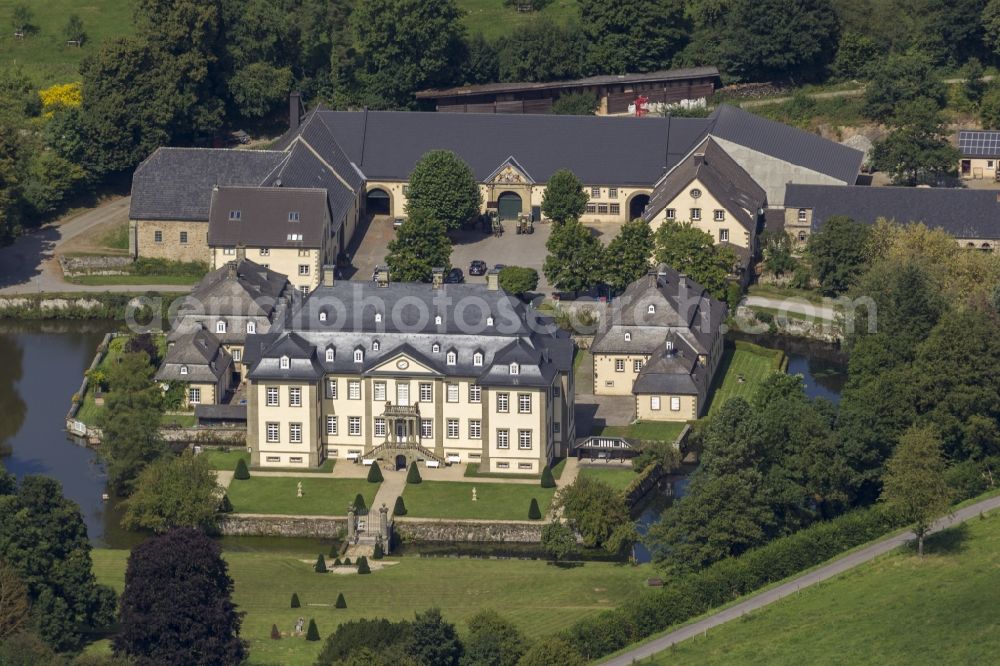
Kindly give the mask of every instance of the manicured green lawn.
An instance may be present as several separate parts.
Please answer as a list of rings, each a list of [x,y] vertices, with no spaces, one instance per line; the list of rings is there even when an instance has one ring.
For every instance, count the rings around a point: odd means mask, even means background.
[[[336,463],[336,459],[328,458],[318,467],[309,467],[305,468],[293,467],[257,467],[251,466],[249,471],[278,472],[314,473],[316,474],[328,474],[332,472]]]
[[[408,517],[513,520],[527,520],[531,498],[535,498],[544,517],[555,490],[532,484],[474,483],[437,481],[424,481],[419,484],[407,484],[403,494]],[[477,501],[471,501],[473,487],[477,492]]]
[[[541,479],[541,474],[534,475],[528,474],[506,474],[498,472],[479,472],[479,463],[468,463],[463,476],[469,478],[473,477],[484,478],[507,479]],[[553,478],[558,480],[561,476],[566,463],[566,458],[559,459],[552,467],[551,471]]]
[[[363,479],[343,479],[252,476],[249,480],[233,480],[228,489],[228,494],[235,511],[242,513],[322,515],[346,515],[348,504],[354,501],[356,494],[361,492],[369,508],[380,485],[369,483]],[[303,489],[303,497],[297,497],[297,485],[301,481]]]
[[[311,567],[318,553],[304,553],[299,557],[285,554],[234,552],[225,554],[235,585],[234,598],[240,610],[245,612],[242,635],[250,644],[250,664],[312,665],[322,646],[322,641],[313,643],[300,638],[268,639],[272,623],[284,631],[291,631],[297,617],[314,618],[323,639],[341,622],[361,618],[411,619],[414,612],[434,606],[441,608],[445,619],[456,624],[461,635],[467,633],[466,619],[487,606],[505,615],[532,639],[547,637],[586,617],[615,606],[646,591],[643,582],[651,573],[649,564],[636,567],[611,563],[589,563],[573,568],[559,568],[540,561],[405,557],[390,567],[367,576],[312,573]],[[127,551],[97,549],[92,552],[95,572],[100,581],[122,591]],[[348,609],[337,610],[332,607],[339,592],[344,594]],[[289,602],[292,592],[297,592],[303,607],[291,610]]]
[[[894,664],[994,664],[1000,647],[1000,626],[996,613],[996,591],[1000,586],[1000,514],[983,520],[972,521],[929,542],[928,553],[921,561],[911,549],[894,553],[709,632],[707,638],[700,637],[679,644],[652,663],[673,666],[677,664]]]
[[[127,285],[193,285],[199,282],[201,278],[193,276],[161,275],[133,275],[90,275],[68,278],[69,281],[75,284],[94,286]]]
[[[624,490],[637,476],[636,472],[629,468],[625,468],[617,466],[582,466],[579,471],[578,476],[581,477],[585,476],[597,479],[619,490]],[[603,465],[601,462],[597,465]]]
[[[733,348],[727,344],[721,366],[718,371],[710,400],[709,414],[717,411],[731,398],[739,396],[748,400],[752,398],[761,382],[770,374],[775,371],[774,367],[776,360],[784,354],[779,350],[769,350],[754,346],[757,349]],[[743,381],[739,381],[742,375]]]
[[[675,441],[685,426],[687,422],[672,422],[640,421],[624,426],[606,426],[597,434],[605,436],[612,436],[651,441]]]
[[[225,451],[218,449],[204,449],[200,455],[207,461],[212,469],[224,471],[234,471],[238,461],[241,457],[249,467],[250,461],[250,454],[244,449],[236,449]]]
[[[458,8],[465,14],[463,22],[469,35],[480,33],[492,40],[502,36],[515,35],[522,28],[538,20],[543,16],[562,24],[579,18],[579,8],[576,0],[552,0],[539,12],[517,12],[514,7],[505,6],[502,0],[457,0]]]
[[[81,80],[78,71],[79,63],[83,58],[96,52],[99,43],[104,39],[134,33],[132,24],[133,0],[35,0],[0,0],[0,24],[3,28],[0,44],[0,63],[6,66],[21,66],[37,85],[42,86]],[[39,29],[23,39],[14,39],[11,24],[12,9],[17,4],[26,4],[33,12],[33,24]],[[88,38],[82,48],[67,46],[64,28],[71,13],[77,13],[83,21]]]

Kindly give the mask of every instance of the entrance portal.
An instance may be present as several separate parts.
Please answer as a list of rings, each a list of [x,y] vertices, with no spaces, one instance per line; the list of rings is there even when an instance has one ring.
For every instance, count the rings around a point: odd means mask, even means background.
[[[642,216],[644,210],[649,203],[650,197],[644,194],[638,194],[632,198],[629,204],[629,221],[633,220]]]
[[[389,193],[379,188],[375,188],[368,192],[366,199],[366,210],[368,214],[375,215],[390,215],[391,199]]]
[[[397,471],[406,469],[407,465],[406,457],[400,454],[396,456],[395,461],[395,467]]]
[[[522,201],[521,196],[513,192],[503,192],[498,199],[498,209],[500,220],[516,220],[522,211]]]

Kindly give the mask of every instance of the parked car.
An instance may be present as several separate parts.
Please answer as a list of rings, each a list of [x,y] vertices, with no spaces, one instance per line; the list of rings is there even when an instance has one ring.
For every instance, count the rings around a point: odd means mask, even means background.
[[[480,260],[474,260],[470,263],[469,270],[469,276],[480,276],[485,275],[488,269],[487,265],[484,261]]]
[[[459,284],[464,282],[464,275],[462,270],[458,268],[452,268],[444,278],[444,282],[447,284]]]
[[[506,264],[497,263],[499,264],[495,264],[494,269],[498,271],[500,271],[505,268],[506,268]]]
[[[393,221],[393,226],[394,230],[398,230],[402,226],[405,221],[405,217],[395,217]]]

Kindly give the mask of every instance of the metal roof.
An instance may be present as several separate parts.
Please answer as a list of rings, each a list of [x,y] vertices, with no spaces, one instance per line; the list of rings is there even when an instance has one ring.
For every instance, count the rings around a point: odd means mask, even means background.
[[[1000,157],[1000,131],[982,130],[960,130],[959,135],[959,149],[963,157]]]

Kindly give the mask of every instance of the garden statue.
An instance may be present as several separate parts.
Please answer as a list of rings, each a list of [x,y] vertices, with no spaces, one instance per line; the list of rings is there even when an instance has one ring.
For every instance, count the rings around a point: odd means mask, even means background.
[[[304,625],[304,617],[299,617],[296,622],[295,627],[295,633],[300,635],[303,631]]]
[[[302,483],[300,480],[297,484],[297,495],[298,499],[303,497],[303,492]]]
[[[473,487],[472,490],[472,501],[477,501],[477,491],[475,487]]]

